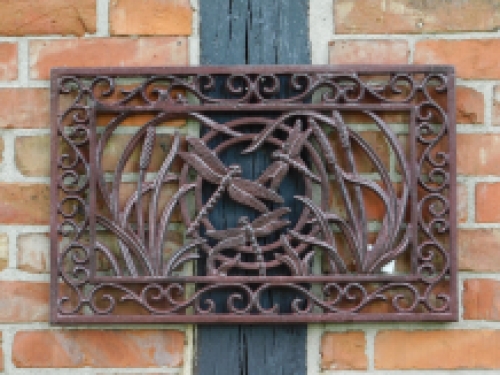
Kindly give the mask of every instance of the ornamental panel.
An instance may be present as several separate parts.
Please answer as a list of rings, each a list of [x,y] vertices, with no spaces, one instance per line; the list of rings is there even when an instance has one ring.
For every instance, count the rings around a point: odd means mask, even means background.
[[[334,67],[290,66],[226,67],[158,68],[53,69],[51,81],[52,108],[51,319],[54,323],[164,322],[231,322],[235,323],[415,320],[457,320],[454,77],[454,69],[446,66],[344,66]]]

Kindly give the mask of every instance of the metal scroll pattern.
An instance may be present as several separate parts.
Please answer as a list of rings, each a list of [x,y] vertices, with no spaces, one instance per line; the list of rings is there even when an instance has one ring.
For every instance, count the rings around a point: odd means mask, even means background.
[[[265,68],[248,73],[212,72],[208,68],[182,74],[137,74],[123,70],[110,76],[80,71],[55,75],[52,88],[58,108],[54,116],[53,155],[56,159],[53,169],[52,287],[58,289],[52,300],[53,322],[110,321],[124,313],[126,321],[194,321],[241,321],[306,321],[409,319],[449,320],[454,318],[454,260],[450,240],[454,233],[452,127],[448,105],[441,100],[453,94],[453,76],[447,68],[406,72],[401,66],[388,73],[376,75],[368,70],[352,73],[327,71],[274,73]],[[174,135],[156,170],[150,171],[161,124],[175,118],[193,120],[209,129],[202,138]],[[131,113],[152,111],[151,119],[134,129],[111,172],[105,170],[105,147]],[[367,118],[390,152],[389,166],[374,146],[346,120],[352,112]],[[255,179],[250,179],[236,157],[233,164],[224,163],[223,155],[235,148],[241,157],[267,151],[269,162]],[[214,207],[228,201],[249,211],[221,229],[210,219]],[[164,252],[167,233],[178,210],[185,232],[185,243],[170,253]],[[408,148],[401,143],[401,137],[385,120],[384,111],[404,110],[411,114],[406,127]],[[279,189],[291,172],[303,185],[303,194],[285,198]],[[263,303],[263,296],[273,289],[291,293],[289,305]],[[238,105],[247,109],[246,115],[220,122],[210,115],[218,110],[238,114]],[[123,198],[127,167],[133,158],[138,158],[131,182],[134,190]],[[395,274],[385,271],[403,258],[409,265],[404,273]],[[200,275],[184,273],[193,262],[201,262],[204,271]],[[373,219],[369,204],[376,200],[383,214]],[[113,114],[103,127],[96,124],[100,112]],[[360,155],[370,163],[370,174],[359,169]],[[112,235],[115,247],[101,241],[100,233]],[[302,207],[294,220],[290,219],[291,206]],[[203,186],[212,186],[211,195],[203,196]],[[175,185],[175,192],[166,195],[165,186]],[[108,264],[106,272],[99,272],[99,262]],[[123,85],[121,77],[138,83]]]

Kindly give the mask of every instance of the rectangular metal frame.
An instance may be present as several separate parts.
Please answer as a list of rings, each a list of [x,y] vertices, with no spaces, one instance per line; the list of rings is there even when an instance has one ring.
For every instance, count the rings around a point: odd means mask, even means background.
[[[51,79],[52,139],[51,160],[51,322],[56,323],[180,323],[275,323],[353,321],[454,321],[458,318],[456,242],[455,92],[453,67],[447,66],[350,66],[253,66],[145,68],[53,69]],[[156,120],[139,127],[121,158],[128,161],[134,149],[140,151],[138,186],[127,213],[118,204],[120,175],[108,190],[101,167],[102,149],[108,135],[96,132],[96,119],[101,112],[116,116],[105,128],[111,135],[129,113],[156,114]],[[179,193],[167,203],[181,208],[182,220],[189,235],[184,245],[165,260],[160,227],[169,224],[141,216],[146,195],[154,201],[155,187],[168,179],[179,182]],[[372,160],[380,180],[392,176],[378,161],[377,151],[342,118],[347,111],[369,116],[393,153],[402,193],[395,190],[392,179],[381,185],[357,171],[354,148]],[[179,150],[177,136],[154,180],[145,181],[159,122],[178,117],[194,119],[208,130],[202,138],[188,137],[189,152]],[[222,151],[244,141],[247,153],[260,152],[263,144],[273,146],[272,161],[257,180],[248,180],[237,160],[219,161]],[[298,198],[304,206],[296,222],[288,222],[289,202],[280,196],[279,184],[291,170],[304,179],[305,194]],[[210,214],[220,199],[229,199],[255,212],[253,221],[243,216],[228,229],[212,224]],[[402,153],[398,137],[376,112],[406,111],[410,113],[408,126],[409,155]],[[364,190],[375,192],[387,211],[378,225],[377,238],[370,244]],[[411,269],[405,274],[384,274],[381,268],[408,252],[411,256]],[[96,228],[105,229],[117,237],[121,251],[118,255],[96,242]],[[261,297],[273,289],[292,293],[287,305],[263,306]],[[333,178],[343,198],[346,214],[342,217],[327,203],[332,193],[328,185]],[[97,250],[108,257],[115,275],[94,276]],[[191,276],[174,272],[180,265],[202,258],[207,267]],[[327,270],[315,275],[310,261],[322,253]],[[117,307],[124,303],[140,306],[143,312],[120,314]],[[219,122],[213,119],[220,114],[242,115],[241,119]],[[186,196],[192,190],[195,196],[195,212],[189,211]],[[336,237],[343,236],[351,252],[341,253]],[[173,159],[183,162],[181,172],[174,174],[169,167]],[[202,183],[216,186],[209,198],[202,195]],[[97,194],[106,197],[106,213],[96,206]],[[334,147],[326,132],[334,133],[339,144]],[[259,237],[275,236],[262,243]]]

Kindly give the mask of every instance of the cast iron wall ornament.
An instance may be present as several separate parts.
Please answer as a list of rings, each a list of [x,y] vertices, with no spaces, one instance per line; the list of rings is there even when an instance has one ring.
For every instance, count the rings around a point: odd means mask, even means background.
[[[233,67],[53,69],[51,81],[52,107],[51,321],[55,323],[156,322],[306,322],[408,320],[453,320],[457,319],[456,276],[454,69],[447,66],[241,66]],[[289,297],[287,303],[273,303],[271,290]],[[212,210],[218,205],[225,206],[224,217],[214,217]],[[232,215],[234,206],[245,215]],[[196,134],[197,127],[207,129],[202,135]]]

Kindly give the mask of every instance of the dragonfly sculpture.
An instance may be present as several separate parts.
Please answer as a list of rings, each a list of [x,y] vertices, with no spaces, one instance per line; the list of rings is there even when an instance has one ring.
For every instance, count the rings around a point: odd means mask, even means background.
[[[264,184],[271,180],[269,187],[274,190],[278,188],[291,167],[296,169],[316,182],[321,183],[320,179],[308,169],[300,158],[300,154],[307,140],[312,133],[312,129],[310,127],[305,131],[301,131],[302,123],[300,119],[295,122],[294,126],[289,134],[288,139],[283,143],[281,148],[273,152],[271,157],[275,160],[262,174],[257,181],[260,183]]]
[[[281,217],[290,212],[289,208],[284,207],[260,216],[250,223],[248,217],[242,216],[238,222],[238,227],[224,230],[210,230],[206,232],[208,236],[219,241],[213,248],[210,253],[207,260],[208,270],[208,274],[219,274],[225,271],[224,264],[217,270],[215,266],[215,259],[218,253],[224,250],[231,250],[242,251],[242,247],[247,246],[251,246],[251,252],[255,254],[256,261],[259,265],[259,276],[265,276],[266,272],[266,267],[262,250],[257,240],[258,237],[265,237],[285,227],[291,223],[287,220]],[[241,256],[239,253],[237,259],[238,262]]]
[[[201,177],[214,184],[218,185],[216,190],[200,210],[198,214],[187,230],[186,234],[191,236],[199,226],[201,221],[215,206],[224,192],[227,192],[230,198],[239,203],[253,208],[262,213],[268,213],[269,211],[262,199],[268,200],[280,204],[284,203],[283,198],[271,190],[256,182],[239,177],[242,172],[240,165],[233,165],[226,167],[213,151],[208,148],[199,138],[192,137],[188,137],[187,142],[191,147],[193,152],[179,152],[179,156],[198,172]]]

